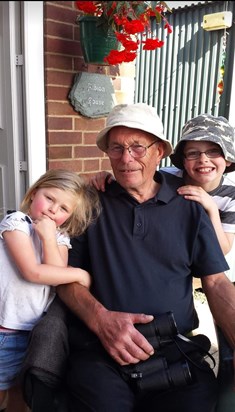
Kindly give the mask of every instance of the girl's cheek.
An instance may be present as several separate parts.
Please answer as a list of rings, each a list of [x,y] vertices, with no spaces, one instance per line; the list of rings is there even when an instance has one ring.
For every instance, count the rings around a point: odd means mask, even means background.
[[[66,220],[71,216],[67,215],[66,216],[60,217],[56,219],[56,223],[57,227],[60,226],[65,222],[66,222]]]
[[[40,200],[36,200],[36,199],[32,201],[30,209],[32,211],[35,213],[38,213],[44,210],[46,206],[45,204],[46,203]]]

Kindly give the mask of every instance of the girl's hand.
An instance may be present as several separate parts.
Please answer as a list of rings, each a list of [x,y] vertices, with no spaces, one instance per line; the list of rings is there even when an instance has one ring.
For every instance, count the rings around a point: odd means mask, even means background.
[[[112,174],[106,171],[101,171],[103,172],[99,172],[95,175],[90,178],[89,183],[93,186],[98,190],[105,192],[105,183],[107,182],[108,184],[115,180]]]
[[[41,241],[45,241],[45,240],[49,241],[51,239],[55,241],[56,237],[56,225],[54,221],[45,215],[38,219],[33,222],[33,227],[36,232],[38,235]]]

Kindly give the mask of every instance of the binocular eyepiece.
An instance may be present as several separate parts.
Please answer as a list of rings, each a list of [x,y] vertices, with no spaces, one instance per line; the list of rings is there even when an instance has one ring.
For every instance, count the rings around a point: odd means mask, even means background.
[[[150,391],[154,390],[158,391],[163,390],[167,390],[176,387],[180,387],[188,385],[192,382],[192,377],[188,362],[184,360],[169,364],[164,356],[150,358],[148,361],[135,366],[135,370],[130,375],[132,382],[136,384],[136,389],[139,391]]]
[[[163,314],[157,315],[151,322],[144,324],[135,324],[136,329],[145,336],[145,337],[153,347],[154,349],[158,349],[168,343],[172,342],[172,337],[179,333],[173,313],[169,311]]]
[[[172,312],[166,312],[166,313],[158,315],[150,322],[146,324],[135,324],[135,326],[139,332],[141,332],[157,352],[147,360],[133,365],[132,364],[121,367],[124,378],[127,378],[137,391],[167,390],[174,387],[186,386],[192,382],[191,372],[187,360],[183,359],[174,362],[170,362],[164,355],[164,347],[168,347],[169,343],[174,345],[174,338],[179,332]]]

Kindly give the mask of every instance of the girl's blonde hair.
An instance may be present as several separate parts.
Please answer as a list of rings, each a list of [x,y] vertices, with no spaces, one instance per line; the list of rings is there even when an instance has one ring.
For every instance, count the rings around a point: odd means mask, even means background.
[[[77,204],[71,216],[61,225],[60,229],[65,232],[71,237],[82,234],[86,229],[99,215],[101,208],[97,191],[90,185],[86,183],[84,179],[76,173],[74,172],[62,169],[53,169],[48,171],[39,178],[27,191],[21,204],[20,209],[23,212],[27,214],[30,209],[32,194],[39,189],[52,187],[71,192],[77,199]]]

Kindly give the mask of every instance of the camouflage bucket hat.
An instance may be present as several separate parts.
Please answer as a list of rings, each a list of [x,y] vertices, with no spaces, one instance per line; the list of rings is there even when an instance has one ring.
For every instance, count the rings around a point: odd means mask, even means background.
[[[223,152],[225,160],[233,163],[225,169],[225,173],[231,172],[235,170],[235,129],[229,123],[227,119],[221,116],[215,117],[209,114],[202,114],[190,120],[186,123],[182,129],[182,135],[181,139],[176,146],[173,153],[170,157],[172,162],[176,167],[180,169],[184,169],[183,156],[183,151],[186,141],[207,141],[212,142],[218,144],[221,148]]]

